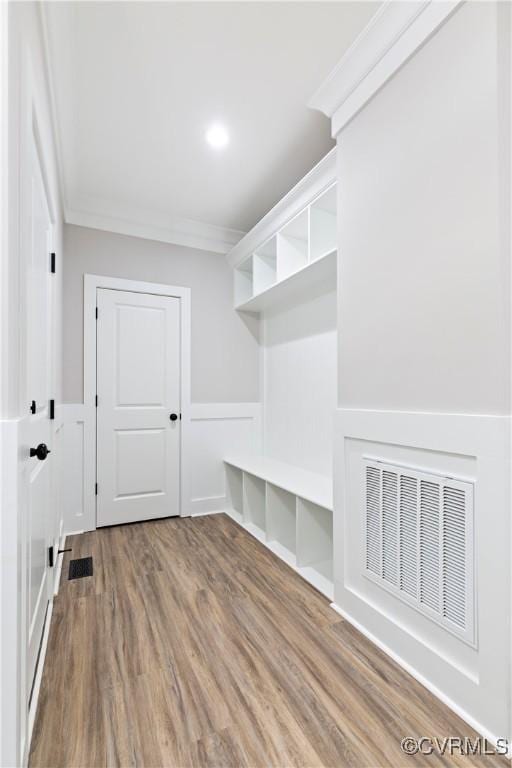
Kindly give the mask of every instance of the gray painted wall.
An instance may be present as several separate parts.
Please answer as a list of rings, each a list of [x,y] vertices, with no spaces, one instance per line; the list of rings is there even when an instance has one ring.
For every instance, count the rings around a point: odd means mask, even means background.
[[[64,402],[75,403],[83,402],[83,274],[88,273],[190,287],[192,296],[192,402],[250,402],[259,400],[259,355],[257,322],[250,323],[233,310],[232,287],[232,274],[223,256],[193,249],[70,225],[64,227],[64,380],[63,384]]]
[[[506,107],[496,64],[503,52],[496,49],[497,7],[491,3],[468,3],[411,59],[338,136],[340,234],[339,349],[339,404],[345,408],[502,414],[509,412],[509,326],[508,313],[509,267],[503,225],[503,175],[509,171],[503,155],[505,120],[498,123],[498,114]]]

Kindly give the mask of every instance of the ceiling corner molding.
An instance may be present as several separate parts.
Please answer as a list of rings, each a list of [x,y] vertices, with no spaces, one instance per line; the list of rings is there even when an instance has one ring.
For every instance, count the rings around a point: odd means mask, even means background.
[[[258,222],[227,254],[227,260],[231,267],[235,267],[243,261],[304,208],[314,198],[318,196],[336,181],[336,147],[334,147],[266,214]]]
[[[173,217],[170,219],[165,215],[132,210],[124,212],[98,212],[98,205],[88,211],[78,208],[67,208],[65,212],[65,221],[69,224],[176,245],[222,254],[227,254],[245,233],[237,230],[184,218]]]
[[[461,4],[461,0],[415,0],[411,2],[396,2],[386,0],[328,76],[309,102],[308,106],[322,112],[332,120],[332,135],[336,136],[352,118],[454,11]]]

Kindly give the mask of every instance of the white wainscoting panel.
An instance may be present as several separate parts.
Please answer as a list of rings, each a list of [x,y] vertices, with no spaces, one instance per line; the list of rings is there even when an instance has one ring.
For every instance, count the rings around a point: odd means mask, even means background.
[[[191,469],[191,496],[189,506],[190,513],[194,515],[222,511],[226,508],[226,497],[225,474],[223,460],[227,454],[240,455],[256,455],[262,453],[262,405],[258,403],[232,403],[192,404],[191,409],[190,441]]]
[[[510,422],[509,417],[339,409],[335,415],[334,532],[334,607],[397,660],[483,735],[490,739],[509,738],[511,717],[509,692],[511,669],[509,610],[511,595],[510,537]],[[474,592],[475,642],[472,646],[382,588],[365,575],[365,457],[465,480],[474,484],[474,533],[475,583]]]
[[[90,457],[85,450],[87,430],[94,430],[94,412],[91,419],[90,409],[83,404],[63,404],[60,409],[64,426],[63,436],[61,443],[63,450],[62,464],[63,474],[62,500],[63,506],[63,533],[67,535],[74,533],[92,530],[96,528],[95,515],[95,483],[94,456]]]
[[[190,460],[189,497],[184,506],[185,514],[203,514],[225,510],[226,503],[225,475],[223,461],[226,454],[234,452],[246,455],[262,453],[261,403],[213,403],[213,404],[192,404],[189,430]],[[86,451],[86,445],[94,445],[94,429],[95,409],[90,409],[83,404],[67,404],[61,406],[60,412],[64,427],[61,441],[62,449],[63,485],[62,489],[63,521],[63,534],[68,534],[96,529],[94,483],[95,482],[94,453]],[[86,440],[87,430],[92,431],[92,437]]]

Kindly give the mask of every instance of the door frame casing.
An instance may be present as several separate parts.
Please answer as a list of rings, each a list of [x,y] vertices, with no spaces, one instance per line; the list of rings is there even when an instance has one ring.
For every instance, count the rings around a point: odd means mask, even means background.
[[[97,355],[97,340],[96,307],[98,289],[107,289],[180,298],[180,330],[181,420],[180,445],[180,517],[190,516],[190,471],[189,442],[191,413],[191,289],[186,287],[89,274],[84,274],[84,405],[86,413],[84,436],[84,530],[96,530],[96,502],[95,485],[97,481],[96,472],[97,442],[96,407]]]

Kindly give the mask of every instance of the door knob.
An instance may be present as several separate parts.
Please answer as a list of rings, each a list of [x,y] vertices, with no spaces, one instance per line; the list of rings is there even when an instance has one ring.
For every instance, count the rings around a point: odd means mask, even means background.
[[[170,416],[170,420],[174,422],[175,421],[179,418],[178,417],[176,413],[171,413]]]
[[[48,448],[46,444],[41,443],[35,448],[30,448],[30,457],[37,457],[41,461],[46,460],[47,456],[51,451]]]

